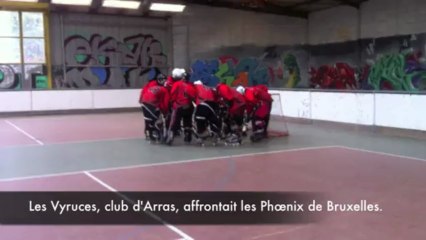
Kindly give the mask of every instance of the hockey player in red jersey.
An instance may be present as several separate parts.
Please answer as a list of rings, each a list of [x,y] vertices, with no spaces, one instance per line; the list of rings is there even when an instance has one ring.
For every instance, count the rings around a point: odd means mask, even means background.
[[[210,137],[213,137],[213,142],[215,143],[221,135],[221,122],[219,116],[219,111],[218,98],[215,89],[204,85],[201,81],[195,81],[194,84],[196,92],[196,105],[194,113],[194,119],[196,127],[196,134],[200,144],[203,144],[203,141]]]
[[[169,94],[166,88],[163,86],[165,81],[165,75],[159,74],[156,79],[149,81],[143,88],[140,95],[139,102],[141,105],[145,121],[145,133],[148,140],[159,141],[163,139],[164,133],[161,120],[160,115],[167,116],[169,109]]]
[[[175,81],[172,76],[167,76],[167,78],[164,85],[167,89],[169,92],[170,92]]]
[[[269,121],[272,104],[272,97],[268,92],[268,88],[264,85],[256,85],[258,86],[248,87],[238,86],[237,91],[244,95],[247,105],[247,110],[248,120],[251,120],[252,124],[252,129],[253,133],[250,139],[254,142],[261,140],[263,138],[267,137],[267,132]]]
[[[174,139],[174,135],[179,129],[181,125],[181,121],[183,120],[184,134],[184,140],[186,143],[190,143],[192,139],[192,116],[194,108],[193,103],[196,93],[193,84],[188,81],[186,73],[184,69],[174,69],[172,75],[174,82],[170,92],[170,97],[172,112],[170,118],[169,129],[167,133],[167,139],[166,144],[171,145]]]
[[[224,122],[224,134],[227,135],[226,142],[230,144],[241,144],[242,140],[242,131],[244,120],[244,115],[246,104],[244,96],[235,90],[224,83],[220,83],[217,87],[217,92],[220,99],[220,104],[226,107],[227,111],[225,111]]]

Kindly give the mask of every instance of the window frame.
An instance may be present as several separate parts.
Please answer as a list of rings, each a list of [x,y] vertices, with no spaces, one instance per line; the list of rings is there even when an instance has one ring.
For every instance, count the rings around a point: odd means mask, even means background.
[[[21,89],[1,89],[1,91],[7,90],[11,90],[15,91],[24,90],[29,91],[36,90],[36,86],[32,84],[32,81],[26,84],[26,78],[27,78],[25,70],[26,66],[33,65],[38,65],[45,66],[47,71],[47,89],[52,89],[52,67],[50,53],[50,39],[49,22],[50,18],[49,13],[49,4],[45,3],[12,2],[0,2],[1,10],[6,11],[14,11],[18,12],[19,18],[19,37],[14,37],[0,36],[0,38],[19,38],[20,46],[20,63],[2,63],[2,65],[20,65],[21,73],[21,77],[20,81]],[[24,39],[44,39],[44,56],[45,60],[44,63],[26,63],[24,53]],[[23,27],[23,12],[31,13],[32,12],[41,13],[43,17],[43,36],[24,36]]]

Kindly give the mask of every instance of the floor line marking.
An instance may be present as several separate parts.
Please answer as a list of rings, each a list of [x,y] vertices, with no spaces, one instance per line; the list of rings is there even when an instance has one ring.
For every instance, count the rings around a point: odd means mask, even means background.
[[[375,154],[394,157],[401,158],[403,158],[412,160],[421,161],[425,162],[426,160],[426,159],[422,159],[420,158],[407,156],[395,154],[382,152],[370,150],[358,148],[345,146],[337,146],[335,147],[346,149],[363,152]]]
[[[145,213],[154,219],[162,224],[170,230],[182,237],[181,239],[188,240],[194,240],[194,239],[184,232],[178,228],[168,223],[155,214],[149,211],[145,211],[144,213]],[[115,193],[127,201],[133,204],[137,203],[135,202],[117,190],[100,179],[93,175],[89,172],[84,170],[84,174],[107,189],[110,191]]]
[[[336,148],[340,146],[319,146],[317,147],[309,147],[288,149],[284,149],[280,150],[259,152],[246,154],[241,154],[220,156],[204,158],[192,159],[186,160],[165,162],[159,163],[150,163],[133,165],[116,167],[105,168],[95,169],[89,169],[78,171],[64,172],[60,173],[46,174],[36,175],[21,177],[0,179],[0,182],[5,182],[23,180],[35,179],[47,177],[52,177],[74,175],[81,174],[85,171],[94,172],[98,172],[109,171],[130,169],[135,168],[139,168],[159,166],[168,165],[181,164],[185,164],[194,162],[198,162],[215,160],[219,160],[229,158],[252,156],[290,152],[298,151],[311,150],[317,150],[321,149]]]
[[[115,138],[103,139],[82,140],[75,140],[65,141],[55,142],[43,143],[47,146],[63,145],[72,144],[76,144],[97,143],[102,143],[107,142],[122,141],[139,140],[143,140],[145,139],[142,135],[142,137]],[[14,148],[22,148],[40,146],[36,144],[16,144],[18,145],[14,145],[2,146],[1,145],[0,150]]]
[[[4,120],[6,123],[14,128],[18,131],[20,132],[32,140],[36,142],[40,145],[44,145],[44,143],[33,136],[27,132],[20,128],[19,127],[8,120]]]
[[[101,142],[99,143],[106,142],[120,141],[133,140],[143,140],[145,139],[144,136],[136,136],[134,137],[123,137],[103,139],[99,139],[83,140],[72,140],[68,141],[56,142],[49,143],[49,145],[57,145],[74,144],[79,144],[92,143],[96,143]]]

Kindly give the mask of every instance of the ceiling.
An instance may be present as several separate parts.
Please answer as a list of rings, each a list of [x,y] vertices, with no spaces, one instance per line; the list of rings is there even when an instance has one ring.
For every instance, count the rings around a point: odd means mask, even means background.
[[[343,5],[358,7],[361,3],[367,0],[188,0],[183,2],[198,4],[203,4],[212,6],[225,7],[253,11],[270,13],[291,16],[298,17],[307,18],[309,13],[326,9]]]
[[[158,0],[155,2],[172,3],[195,4],[205,5],[215,7],[222,7],[252,11],[270,13],[296,17],[307,18],[308,14],[312,12],[326,9],[343,5],[357,7],[367,0]],[[154,0],[140,0],[141,2],[139,9],[133,10],[110,8],[102,8],[102,0],[93,0],[90,7],[62,5],[51,5],[50,7],[52,11],[66,12],[70,11],[75,12],[86,12],[94,14],[99,13],[122,15],[144,16],[165,17],[172,15],[171,13],[155,12],[149,11],[150,4]],[[50,0],[39,0],[39,2],[50,3]]]

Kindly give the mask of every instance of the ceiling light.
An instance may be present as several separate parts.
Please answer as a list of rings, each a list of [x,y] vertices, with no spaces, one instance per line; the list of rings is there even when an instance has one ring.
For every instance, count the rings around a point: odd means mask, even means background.
[[[91,5],[92,1],[93,0],[51,0],[52,5],[53,4],[57,4],[74,5],[82,5],[87,6]]]
[[[7,0],[5,1],[16,2],[38,2],[38,0]]]
[[[150,7],[150,10],[155,11],[160,11],[177,12],[183,12],[184,8],[185,10],[185,5],[177,4],[172,4],[156,3],[152,3]]]
[[[118,8],[136,9],[138,9],[141,3],[140,1],[135,1],[125,0],[121,1],[117,0],[104,0],[102,5],[103,7]]]

